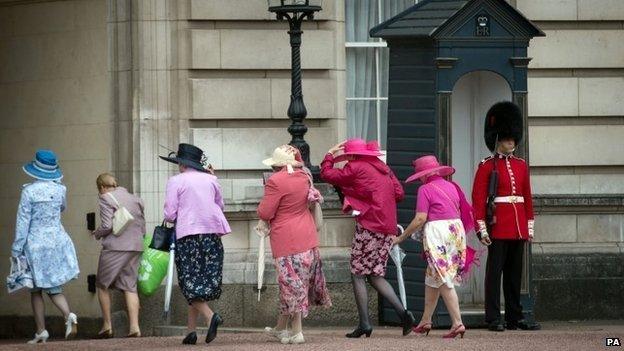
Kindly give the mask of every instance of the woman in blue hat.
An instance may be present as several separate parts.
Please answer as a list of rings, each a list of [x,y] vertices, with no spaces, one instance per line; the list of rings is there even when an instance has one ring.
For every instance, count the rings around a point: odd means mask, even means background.
[[[29,265],[33,277],[34,287],[31,291],[31,301],[37,330],[34,338],[27,343],[33,344],[46,341],[50,336],[45,328],[43,291],[49,296],[55,306],[62,312],[66,322],[65,338],[69,338],[77,333],[77,316],[70,311],[68,303],[62,292],[62,286],[69,281],[76,278],[79,273],[78,263],[73,243],[61,223],[61,213],[66,207],[66,188],[60,181],[63,176],[57,162],[57,156],[50,150],[38,150],[33,161],[23,166],[24,172],[35,179],[34,183],[27,184],[23,187],[17,214],[15,240],[12,246],[12,255],[16,257],[25,256]]]

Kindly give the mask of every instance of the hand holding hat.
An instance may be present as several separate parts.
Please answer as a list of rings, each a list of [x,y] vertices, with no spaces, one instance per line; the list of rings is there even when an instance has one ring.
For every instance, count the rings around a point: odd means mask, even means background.
[[[336,145],[329,149],[328,153],[335,155],[337,152],[345,150],[344,149],[344,145],[347,141],[346,140],[336,144]]]
[[[346,160],[349,156],[372,157],[377,157],[383,155],[379,148],[379,143],[376,141],[371,141],[367,143],[365,140],[358,138],[354,138],[342,142],[336,145],[328,151],[334,156],[334,162],[341,162]],[[342,151],[343,153],[337,156],[334,154],[339,151]]]

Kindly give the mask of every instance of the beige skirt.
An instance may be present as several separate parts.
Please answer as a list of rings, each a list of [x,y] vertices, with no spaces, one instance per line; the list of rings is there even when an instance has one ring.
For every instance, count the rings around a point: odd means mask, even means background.
[[[124,291],[133,292],[137,292],[137,286],[138,268],[142,252],[132,251],[113,251],[103,250],[100,255],[96,281],[97,286],[104,289],[112,288]]]

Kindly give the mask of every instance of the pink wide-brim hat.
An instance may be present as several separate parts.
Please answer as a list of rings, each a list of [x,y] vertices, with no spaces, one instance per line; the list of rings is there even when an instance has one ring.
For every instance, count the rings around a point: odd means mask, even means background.
[[[379,143],[376,141],[371,141],[367,143],[365,140],[357,138],[346,140],[344,146],[343,153],[339,155],[334,158],[334,162],[339,162],[343,161],[350,156],[366,156],[376,157],[384,155],[379,148]]]
[[[433,175],[438,175],[443,177],[451,175],[455,172],[455,168],[448,166],[440,165],[436,157],[432,155],[423,156],[413,161],[412,164],[414,167],[415,173],[406,179],[407,183],[418,180],[424,176]]]

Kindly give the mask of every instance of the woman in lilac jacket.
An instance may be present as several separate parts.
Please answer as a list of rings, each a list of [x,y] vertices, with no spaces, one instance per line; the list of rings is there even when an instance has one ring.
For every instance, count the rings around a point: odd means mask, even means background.
[[[205,157],[202,150],[190,144],[180,144],[177,152],[160,158],[179,165],[180,174],[171,177],[167,182],[164,215],[166,222],[175,223],[176,241],[176,252],[175,259],[180,290],[189,303],[188,318],[188,334],[182,344],[195,344],[197,340],[196,328],[197,319],[200,314],[210,323],[205,342],[209,343],[216,338],[218,326],[222,323],[222,318],[208,306],[207,301],[218,299],[221,293],[223,259],[224,253],[221,236],[232,232],[223,212],[224,204],[219,183],[211,168],[204,168]]]

